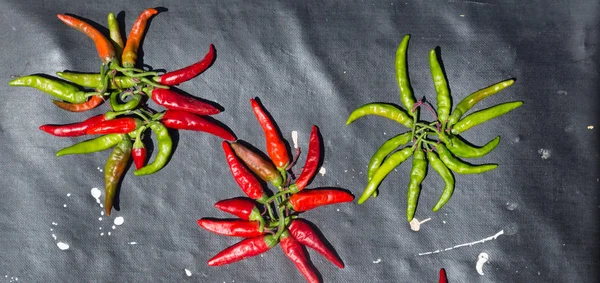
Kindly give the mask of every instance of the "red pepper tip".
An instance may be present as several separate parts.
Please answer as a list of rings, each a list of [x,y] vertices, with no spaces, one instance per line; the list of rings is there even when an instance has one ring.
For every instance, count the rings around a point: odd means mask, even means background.
[[[156,15],[158,12],[158,10],[154,8],[149,8],[145,10],[147,11],[145,12],[151,13],[149,14]]]

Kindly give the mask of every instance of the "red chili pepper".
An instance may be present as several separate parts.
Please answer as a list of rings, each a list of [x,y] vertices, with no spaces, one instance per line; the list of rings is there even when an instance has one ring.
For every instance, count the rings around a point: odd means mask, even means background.
[[[315,189],[313,190],[304,190],[292,195],[289,199],[289,203],[293,209],[297,212],[307,211],[320,206],[333,204],[338,203],[346,202],[350,202],[354,200],[354,196],[346,191],[334,189]]]
[[[276,128],[272,120],[268,116],[263,109],[255,99],[251,99],[250,102],[255,115],[261,126],[263,130],[266,137],[266,146],[267,152],[269,156],[275,165],[279,169],[283,169],[288,166],[290,161],[289,156],[287,149]]]
[[[443,269],[440,269],[439,275],[440,279],[439,277],[439,283],[447,283],[447,278],[446,274],[445,269],[441,268]]]
[[[265,252],[277,244],[277,239],[272,235],[268,234],[257,237],[246,239],[234,245],[227,248],[208,260],[208,266],[218,266],[233,263],[250,257],[259,255]]]
[[[235,153],[244,163],[248,168],[263,180],[267,182],[271,182],[274,186],[278,187],[282,185],[283,181],[281,174],[275,167],[271,161],[265,159],[259,154],[248,148],[242,144],[237,142],[232,142],[231,147]]]
[[[243,237],[247,238],[256,237],[265,233],[260,230],[260,223],[257,221],[233,220],[220,220],[206,219],[204,218],[197,221],[199,226],[211,232],[222,235],[229,236]]]
[[[215,203],[214,207],[220,210],[234,215],[244,220],[256,221],[263,222],[263,218],[259,210],[253,201],[243,198],[233,198],[219,201]]]
[[[148,8],[141,13],[133,25],[127,39],[126,44],[123,50],[122,57],[122,62],[124,67],[134,67],[136,63],[137,59],[137,52],[143,36],[148,20],[154,15],[158,13],[157,9],[152,8]]]
[[[226,159],[233,176],[236,181],[244,193],[249,197],[256,200],[263,201],[268,198],[263,189],[262,185],[259,181],[244,165],[238,158],[234,152],[231,146],[227,141],[223,141],[222,146],[225,153]]]
[[[85,135],[88,128],[98,123],[105,121],[105,117],[102,113],[101,115],[94,116],[84,121],[78,123],[63,125],[48,125],[50,124],[40,126],[39,129],[49,134],[60,137],[73,137]]]
[[[211,121],[201,117],[189,112],[178,110],[167,110],[161,119],[164,125],[170,128],[176,129],[189,130],[199,131],[209,133],[227,140],[232,141],[236,140],[235,136],[225,129],[219,125]]]
[[[147,151],[141,139],[136,139],[133,145],[132,153],[132,157],[134,162],[135,167],[139,170],[140,168],[144,167],[145,164],[147,159]]]
[[[182,95],[178,93],[168,89],[154,88],[151,93],[151,97],[154,102],[169,109],[186,111],[194,113],[201,115],[211,115],[216,114],[220,112],[220,110],[208,103],[203,102],[194,98]]]
[[[98,95],[95,95],[90,97],[90,99],[85,102],[81,103],[75,103],[75,104],[62,101],[54,100],[52,100],[53,103],[60,108],[67,111],[74,112],[82,112],[87,111],[96,107],[102,103],[104,101],[102,97]]]
[[[291,185],[290,188],[293,192],[296,192],[304,189],[308,183],[314,176],[316,174],[321,155],[321,142],[318,127],[313,125],[311,132],[307,157],[304,167],[300,175],[293,185]]]
[[[322,242],[318,235],[305,220],[299,219],[294,219],[291,223],[288,229],[290,233],[296,240],[302,244],[307,246],[317,251],[335,265],[342,269],[344,268],[343,262],[337,257],[335,253],[330,250],[327,245]]]
[[[111,120],[107,120],[96,124],[86,129],[86,133],[91,135],[96,134],[124,134],[129,133],[135,130],[142,124],[141,120],[134,118],[128,117],[124,117]]]
[[[114,60],[116,55],[112,43],[101,33],[91,25],[83,21],[73,17],[66,15],[62,14],[58,14],[57,17],[62,21],[69,26],[74,28],[82,32],[92,39],[94,42],[100,58],[106,64]]]
[[[197,76],[203,72],[208,69],[214,60],[215,56],[215,48],[213,44],[211,44],[208,52],[203,59],[196,63],[181,69],[163,74],[160,78],[160,83],[163,85],[170,86],[177,85],[181,83],[185,82]]]
[[[292,237],[290,235],[288,231],[284,231],[281,235],[280,240],[280,244],[283,250],[286,255],[295,265],[300,272],[304,275],[308,282],[312,283],[314,282],[319,283],[320,281],[314,269],[309,261],[305,252],[301,244]]]

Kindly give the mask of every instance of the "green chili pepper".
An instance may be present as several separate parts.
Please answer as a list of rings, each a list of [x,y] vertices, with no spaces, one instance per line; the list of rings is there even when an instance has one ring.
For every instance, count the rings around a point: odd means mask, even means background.
[[[442,194],[438,201],[434,206],[432,210],[437,211],[445,205],[449,200],[452,195],[454,190],[455,182],[454,178],[451,172],[441,159],[440,159],[436,153],[429,149],[427,155],[428,160],[432,167],[441,177],[445,183],[445,186]]]
[[[20,77],[9,82],[9,86],[25,86],[32,87],[47,93],[59,99],[72,103],[82,103],[87,101],[87,97],[85,92],[81,91],[75,86],[64,82],[41,76],[37,75],[26,76]]]
[[[64,71],[66,72],[57,72],[56,75],[66,80],[74,83],[83,87],[96,89],[102,87],[102,75],[98,73],[82,73],[70,72]],[[108,89],[125,89],[130,88],[136,85],[135,79],[130,77],[124,76],[115,76],[113,79],[109,80]]]
[[[500,140],[500,136],[498,136],[483,146],[481,147],[475,147],[468,144],[456,136],[451,136],[445,143],[448,149],[455,155],[462,158],[476,158],[483,157],[494,149],[499,144]]]
[[[485,98],[495,94],[506,88],[510,86],[514,83],[514,79],[509,79],[493,85],[489,87],[479,90],[473,93],[466,97],[458,103],[456,107],[448,119],[448,127],[453,125],[459,121],[463,114],[469,110],[477,103]]]
[[[110,104],[113,111],[121,111],[132,110],[136,108],[139,104],[141,100],[142,96],[141,94],[133,94],[131,100],[130,100],[125,103],[120,103],[119,101],[119,97],[117,97],[121,94],[118,92],[113,92],[110,97]]]
[[[414,117],[413,108],[415,103],[415,99],[413,95],[408,76],[407,65],[407,59],[406,61],[408,43],[411,35],[405,35],[398,48],[396,52],[395,62],[396,76],[400,92],[400,99],[410,115]]]
[[[495,106],[482,110],[473,113],[465,117],[456,123],[452,128],[451,132],[456,135],[465,132],[471,128],[490,120],[505,114],[521,106],[524,103],[520,101],[516,101],[514,102],[510,102],[499,104]]]
[[[410,180],[408,186],[407,199],[406,218],[409,223],[413,218],[417,207],[418,199],[420,194],[421,188],[421,184],[425,177],[427,169],[427,160],[424,152],[419,145],[415,150],[413,154],[413,159],[412,166],[410,174]]]
[[[132,143],[128,136],[122,135],[122,139],[115,147],[107,160],[104,171],[105,189],[105,210],[107,215],[110,215],[113,206],[113,202],[117,192],[117,188],[123,174],[126,170],[131,155]]]
[[[361,106],[354,110],[350,115],[347,121],[346,120],[346,125],[349,125],[357,119],[369,115],[376,115],[384,117],[395,121],[407,127],[408,128],[412,128],[413,120],[402,110],[391,104],[379,103],[370,103]]]
[[[395,136],[391,138],[381,145],[381,146],[375,153],[370,160],[367,173],[368,178],[369,182],[373,176],[375,172],[380,166],[386,157],[393,151],[399,147],[409,142],[411,138],[411,132],[406,132]]]
[[[454,157],[450,151],[441,143],[436,145],[435,146],[440,158],[445,165],[451,170],[457,173],[462,174],[477,174],[492,170],[496,168],[497,164],[472,165],[465,163],[458,159]]]
[[[359,197],[358,203],[361,204],[365,202],[376,190],[379,185],[383,180],[392,170],[398,166],[413,154],[413,151],[411,147],[406,147],[401,150],[395,152],[390,155],[375,172],[372,177],[360,198]]]
[[[55,154],[58,157],[65,155],[76,154],[84,154],[96,152],[105,150],[110,148],[122,141],[124,135],[118,134],[107,134],[94,139],[84,141],[68,147],[62,149]]]
[[[168,160],[171,155],[172,147],[172,140],[168,132],[168,129],[161,123],[156,121],[148,124],[148,125],[156,135],[156,137],[158,144],[158,149],[157,154],[153,162],[133,172],[137,176],[152,174],[158,171],[163,168],[166,164]]]
[[[450,113],[451,107],[451,99],[449,91],[448,84],[446,80],[445,75],[439,63],[435,49],[430,51],[429,56],[430,70],[434,84],[437,95],[437,112],[438,120],[443,124],[445,124],[447,120]]]
[[[114,47],[116,56],[118,58],[120,58],[123,50],[124,44],[121,34],[118,21],[115,16],[111,11],[108,15],[107,20],[110,38],[110,40]]]

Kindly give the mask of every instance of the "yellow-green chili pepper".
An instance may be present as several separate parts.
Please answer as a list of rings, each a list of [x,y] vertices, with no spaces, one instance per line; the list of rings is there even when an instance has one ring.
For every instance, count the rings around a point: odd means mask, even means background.
[[[436,153],[429,149],[427,155],[428,160],[432,167],[440,176],[445,183],[445,186],[442,194],[437,202],[433,207],[432,211],[436,212],[446,204],[449,200],[453,193],[455,185],[455,181],[453,175],[449,169],[438,156]]]
[[[360,198],[359,197],[358,203],[361,204],[365,202],[376,190],[379,185],[383,180],[392,170],[398,166],[413,154],[413,150],[412,147],[406,147],[401,150],[395,152],[390,155],[375,172],[372,177]]]
[[[409,223],[413,218],[417,207],[418,199],[420,194],[421,188],[421,184],[425,177],[428,163],[424,152],[419,145],[415,150],[414,149],[412,166],[410,174],[410,180],[408,186],[407,197],[406,218]]]
[[[137,176],[152,174],[158,171],[164,167],[168,161],[171,155],[172,149],[172,140],[168,132],[168,129],[161,123],[156,121],[148,124],[148,128],[149,126],[156,135],[157,143],[158,150],[155,158],[153,162],[133,172]]]
[[[23,86],[32,87],[47,93],[61,100],[73,103],[82,103],[87,101],[87,96],[86,92],[82,91],[77,87],[73,85],[46,77],[37,75],[30,75],[17,78],[9,82],[9,86]]]
[[[465,132],[471,128],[490,120],[505,114],[521,106],[524,103],[520,101],[516,101],[514,102],[510,102],[499,104],[495,106],[482,110],[473,113],[465,117],[456,123],[452,128],[451,132],[456,135]]]
[[[445,124],[447,120],[450,113],[451,107],[451,100],[447,81],[446,80],[445,75],[439,62],[437,56],[435,49],[430,51],[429,56],[430,70],[434,84],[435,89],[437,94],[437,116],[439,121],[443,124]]]
[[[477,103],[485,98],[495,94],[506,88],[510,86],[514,83],[515,79],[509,79],[477,91],[473,93],[466,97],[457,104],[454,110],[448,119],[448,127],[452,126],[459,121],[461,117]]]
[[[375,115],[387,118],[395,121],[407,127],[408,128],[412,128],[413,123],[413,119],[408,116],[404,111],[391,104],[379,103],[370,103],[361,106],[354,110],[350,115],[346,122],[346,125],[349,125],[357,119],[369,115]]]
[[[497,164],[472,165],[465,163],[458,159],[454,157],[450,151],[441,143],[435,146],[440,158],[445,165],[451,170],[457,173],[462,174],[477,174],[492,170],[496,168]]]
[[[411,35],[405,35],[398,48],[396,52],[395,62],[396,76],[400,92],[400,99],[410,115],[414,117],[413,108],[415,103],[415,99],[413,95],[408,76],[407,65],[407,59],[406,61],[408,43]]]
[[[65,155],[78,154],[84,154],[96,152],[105,150],[110,148],[121,142],[123,138],[123,134],[107,134],[97,138],[89,140],[84,141],[68,147],[62,149],[55,154],[58,157]]]

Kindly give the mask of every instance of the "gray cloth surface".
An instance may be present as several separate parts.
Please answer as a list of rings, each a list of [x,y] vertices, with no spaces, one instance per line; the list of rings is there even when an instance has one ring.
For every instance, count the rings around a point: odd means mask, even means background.
[[[403,35],[412,34],[408,55],[411,83],[417,98],[425,97],[435,105],[435,95],[427,60],[429,49],[439,46],[455,104],[471,92],[508,78],[518,79],[512,87],[476,106],[479,110],[505,101],[522,100],[523,107],[463,134],[471,143],[481,145],[500,134],[502,141],[492,153],[472,163],[498,163],[498,169],[479,175],[456,175],[456,190],[450,202],[437,213],[430,212],[444,184],[432,169],[425,180],[416,218],[430,220],[422,224],[419,233],[411,230],[405,219],[406,193],[410,164],[403,164],[381,183],[381,196],[362,205],[349,203],[319,208],[302,215],[316,225],[347,266],[342,271],[310,249],[310,259],[326,282],[437,282],[439,268],[446,268],[450,282],[598,282],[599,255],[598,198],[599,187],[598,128],[599,65],[598,61],[599,1],[152,1],[25,1],[5,0],[0,2],[1,52],[0,161],[0,282],[305,282],[303,277],[278,247],[260,256],[222,267],[207,267],[206,260],[239,240],[205,232],[195,224],[200,217],[230,217],[212,207],[216,201],[243,195],[227,168],[219,138],[204,133],[180,131],[176,136],[176,151],[167,166],[155,175],[135,177],[131,168],[125,175],[120,196],[120,209],[107,218],[91,193],[92,188],[104,189],[103,168],[109,152],[55,158],[56,151],[86,138],[57,138],[38,130],[41,124],[69,124],[106,111],[106,104],[86,113],[68,113],[52,105],[50,96],[34,89],[7,87],[7,82],[17,76],[70,70],[96,73],[101,65],[91,40],[57,20],[56,14],[69,13],[105,27],[108,12],[118,13],[127,33],[138,14],[146,7],[167,8],[152,19],[143,44],[143,64],[156,69],[173,70],[200,60],[212,42],[219,53],[213,66],[202,75],[178,87],[181,91],[219,104],[225,110],[214,118],[229,126],[239,138],[264,151],[264,136],[250,109],[249,98],[259,97],[291,145],[291,131],[298,130],[300,147],[304,150],[295,171],[303,165],[311,126],[319,125],[323,138],[325,175],[318,175],[309,187],[340,187],[359,197],[366,184],[366,167],[370,157],[385,140],[407,129],[381,117],[367,117],[345,127],[350,111],[370,101],[400,104],[394,72],[394,53]],[[481,275],[475,271],[479,253],[490,255]],[[475,243],[436,253],[419,255],[467,243]],[[115,217],[123,217],[124,223],[113,228]],[[61,250],[57,243],[69,244],[69,249]],[[433,119],[423,110],[423,119]],[[476,241],[498,235],[482,243]]]

